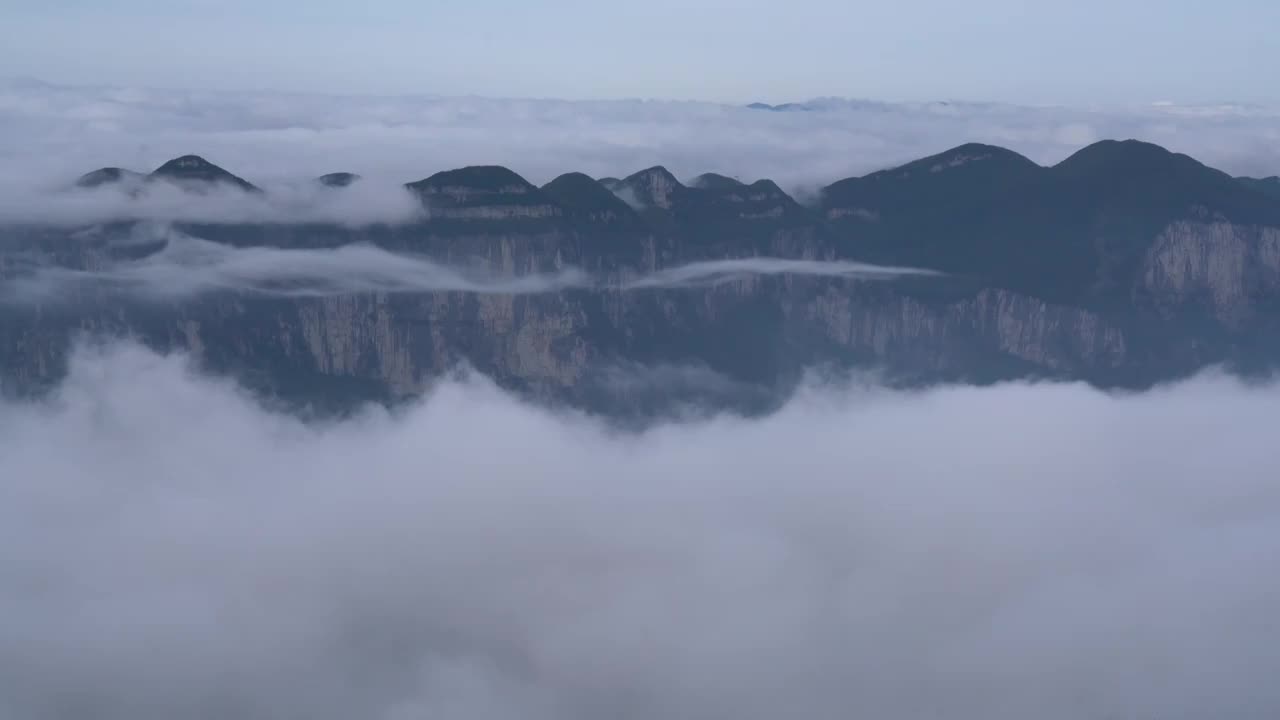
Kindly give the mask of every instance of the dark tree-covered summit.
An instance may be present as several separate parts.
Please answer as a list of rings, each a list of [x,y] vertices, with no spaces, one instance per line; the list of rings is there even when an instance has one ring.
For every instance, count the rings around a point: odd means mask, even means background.
[[[317,178],[317,182],[328,187],[341,188],[349,186],[362,178],[360,175],[349,172],[335,172],[333,173],[328,173]]]
[[[75,183],[78,188],[93,188],[120,183],[140,182],[146,177],[141,173],[118,167],[105,167],[82,175]]]
[[[105,167],[85,174],[77,180],[76,185],[82,188],[96,188],[117,185],[130,190],[138,189],[143,183],[162,181],[178,184],[186,189],[201,190],[221,184],[252,193],[260,192],[258,187],[197,155],[185,155],[166,162],[148,174],[117,167]]]
[[[257,192],[258,188],[249,182],[214,164],[197,155],[185,155],[164,163],[150,174],[150,178],[184,182],[211,183],[225,183],[250,192]]]

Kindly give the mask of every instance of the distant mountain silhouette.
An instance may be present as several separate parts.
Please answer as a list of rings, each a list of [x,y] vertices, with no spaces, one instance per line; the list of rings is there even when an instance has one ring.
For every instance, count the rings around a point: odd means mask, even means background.
[[[245,191],[254,192],[259,191],[256,186],[197,155],[184,155],[165,163],[151,173],[151,179],[161,179],[189,183],[223,183],[235,186]]]
[[[75,184],[83,188],[96,188],[108,186],[126,186],[130,189],[139,189],[144,183],[162,181],[174,183],[186,189],[197,191],[220,184],[231,186],[247,192],[256,193],[260,191],[256,186],[197,155],[185,155],[166,162],[149,174],[145,175],[134,171],[116,167],[104,167],[81,176]]]
[[[361,179],[359,175],[348,172],[336,172],[326,174],[317,178],[317,182],[325,186],[337,188],[346,187]]]

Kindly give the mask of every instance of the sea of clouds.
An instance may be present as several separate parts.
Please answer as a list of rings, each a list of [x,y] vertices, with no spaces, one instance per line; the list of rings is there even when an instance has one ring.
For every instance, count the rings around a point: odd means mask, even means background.
[[[448,379],[415,404],[316,423],[265,409],[239,387],[124,341],[80,349],[56,392],[40,400],[0,399],[0,718],[19,720],[279,719],[400,720],[828,718],[1113,720],[1272,719],[1280,706],[1280,626],[1273,617],[1280,598],[1280,482],[1273,439],[1280,385],[1249,385],[1214,374],[1136,395],[1109,394],[1078,384],[1012,384],[899,392],[864,382],[811,380],[779,411],[761,419],[699,415],[627,433],[582,415],[527,405],[477,376]],[[117,211],[119,196],[64,191],[78,174],[108,164],[148,171],[173,156],[195,152],[270,190],[267,200],[217,193],[196,198],[159,187],[148,200],[153,221],[125,242],[167,241],[157,254],[78,270],[48,267],[1,280],[0,297],[54,302],[87,281],[168,302],[213,289],[295,296],[375,291],[551,292],[600,282],[573,271],[515,278],[486,277],[362,245],[332,250],[232,249],[173,231],[173,220],[387,222],[421,211],[396,185],[456,166],[500,162],[540,183],[567,169],[617,176],[660,162],[685,179],[706,171],[776,179],[795,192],[976,140],[1001,144],[1048,164],[1104,136],[1154,140],[1236,174],[1269,175],[1280,169],[1280,123],[1269,108],[1159,106],[1082,109],[824,101],[784,114],[703,103],[207,93],[0,83],[0,220],[85,224]],[[747,274],[824,274],[873,281],[919,270],[758,259],[701,262],[623,281],[618,290],[711,284]],[[715,384],[692,368],[617,368],[613,383]],[[339,169],[367,176],[347,194],[333,194],[304,180]]]
[[[93,193],[49,198],[81,174],[107,165],[147,172],[174,157],[194,152],[272,192],[248,206],[204,203],[195,209],[178,196],[148,200],[157,219],[201,213],[252,220],[301,218],[358,222],[410,219],[418,208],[397,186],[443,170],[478,164],[505,164],[539,185],[571,169],[595,176],[621,176],[661,163],[685,181],[707,171],[748,179],[771,178],[803,199],[834,180],[892,166],[972,141],[1006,146],[1044,164],[1055,163],[1095,140],[1135,138],[1158,143],[1234,174],[1264,176],[1280,173],[1280,111],[1269,107],[1149,105],[1097,107],[1037,107],[971,102],[899,103],[847,100],[814,100],[801,111],[775,112],[711,103],[636,100],[592,101],[415,96],[337,96],[313,94],[207,92],[134,88],[58,86],[31,80],[0,81],[0,219],[46,220],[90,217],[118,199]],[[357,172],[367,179],[343,200],[304,181],[335,170]]]
[[[1278,707],[1280,495],[1272,428],[1280,406],[1280,386],[1249,387],[1215,374],[1138,395],[1109,395],[1081,385],[1023,384],[896,393],[864,384],[811,383],[780,411],[764,419],[717,417],[624,434],[581,416],[526,405],[476,377],[443,382],[418,405],[313,425],[265,410],[230,383],[200,376],[182,359],[120,344],[80,351],[58,393],[46,400],[0,404],[0,717],[28,720],[305,717],[320,720],[867,717],[1008,720],[1273,718]]]

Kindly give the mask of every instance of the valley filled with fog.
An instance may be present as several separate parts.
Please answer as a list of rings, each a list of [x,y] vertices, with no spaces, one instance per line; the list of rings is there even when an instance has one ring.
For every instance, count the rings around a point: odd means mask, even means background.
[[[662,423],[642,432],[621,432],[580,414],[530,406],[471,373],[441,382],[421,402],[392,411],[374,407],[347,419],[310,423],[266,409],[231,382],[204,377],[184,359],[118,343],[79,351],[67,381],[47,400],[0,404],[0,713],[17,718],[241,717],[399,718],[846,717],[849,711],[898,718],[1265,717],[1280,699],[1271,677],[1280,640],[1271,615],[1280,587],[1270,566],[1280,547],[1280,495],[1269,428],[1280,407],[1280,387],[1247,385],[1213,373],[1141,394],[1111,395],[1077,384],[1024,384],[890,392],[867,380],[811,381],[781,410],[761,420],[726,416]]]

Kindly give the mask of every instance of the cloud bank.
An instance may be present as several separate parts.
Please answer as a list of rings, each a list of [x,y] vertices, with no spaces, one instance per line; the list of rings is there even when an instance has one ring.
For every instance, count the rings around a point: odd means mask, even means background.
[[[1271,718],[1280,707],[1276,558],[1280,552],[1280,494],[1271,428],[1280,406],[1280,387],[1251,388],[1214,376],[1136,396],[1111,396],[1077,385],[1012,385],[899,393],[869,387],[815,385],[766,420],[719,418],[619,436],[586,420],[525,406],[478,379],[442,383],[421,405],[393,415],[379,410],[345,422],[313,425],[263,411],[231,386],[192,374],[180,359],[120,346],[80,353],[55,400],[0,406],[0,713],[16,719],[203,717],[403,720],[424,717],[467,719],[880,717],[1078,720],[1097,718]]]
[[[34,190],[58,187],[102,165],[147,171],[174,157],[196,153],[263,187],[279,187],[334,171],[350,171],[387,186],[420,179],[438,171],[476,164],[504,164],[539,184],[572,169],[597,177],[622,176],[660,163],[685,180],[710,171],[750,180],[768,177],[794,193],[901,163],[973,141],[1004,145],[1042,163],[1054,163],[1096,139],[1130,137],[1156,142],[1232,173],[1263,176],[1280,173],[1280,111],[1269,107],[1152,105],[1096,108],[1032,107],[986,103],[893,103],[828,99],[807,104],[808,111],[776,112],[697,102],[528,100],[416,96],[347,96],[179,91],[99,87],[67,87],[28,82],[0,83],[0,213],[30,213]],[[384,211],[397,218],[396,205]]]

